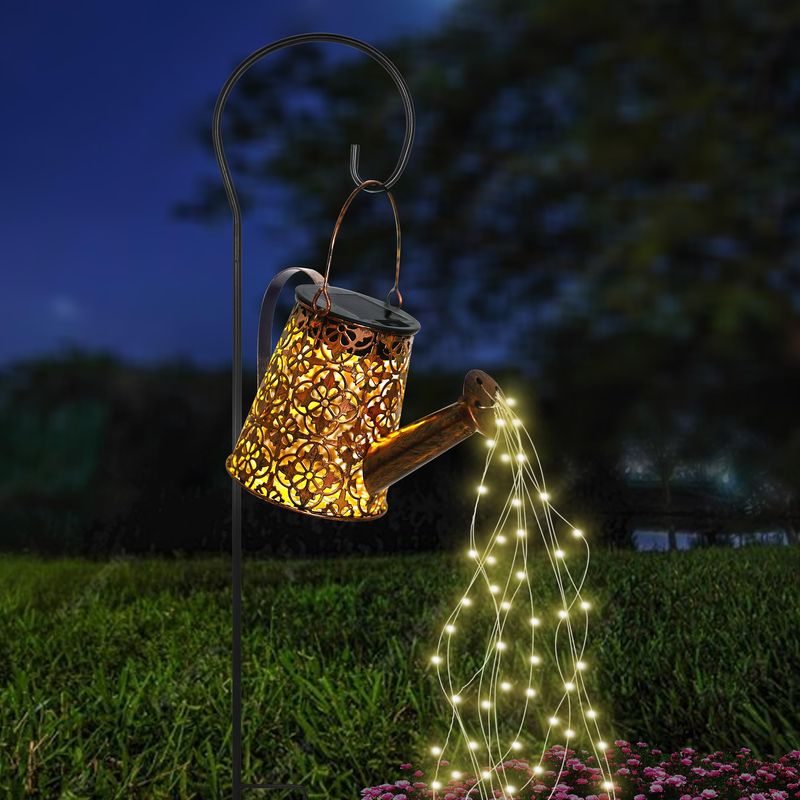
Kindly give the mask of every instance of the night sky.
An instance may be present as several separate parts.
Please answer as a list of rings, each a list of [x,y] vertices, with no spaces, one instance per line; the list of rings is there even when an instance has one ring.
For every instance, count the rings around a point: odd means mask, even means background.
[[[4,105],[2,161],[3,212],[0,221],[3,290],[0,294],[0,363],[70,347],[109,351],[140,362],[180,357],[211,366],[228,362],[230,345],[230,235],[228,223],[207,227],[175,220],[174,205],[191,197],[200,175],[212,174],[209,156],[195,140],[196,115],[214,98],[231,69],[246,54],[272,40],[299,32],[328,31],[359,37],[379,46],[382,40],[435,25],[450,0],[409,0],[387,3],[364,0],[223,3],[153,2],[23,2],[14,0],[0,11],[0,77]],[[272,272],[293,260],[287,239],[271,241],[267,260]],[[264,288],[251,276],[245,290],[256,299]],[[255,321],[246,317],[245,324],[255,331]]]

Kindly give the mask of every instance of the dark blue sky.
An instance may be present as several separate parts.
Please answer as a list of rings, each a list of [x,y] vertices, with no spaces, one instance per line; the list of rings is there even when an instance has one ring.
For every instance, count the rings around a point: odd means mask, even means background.
[[[190,198],[199,175],[209,172],[209,156],[193,139],[193,117],[213,98],[235,62],[264,43],[291,34],[319,30],[348,34],[378,44],[389,36],[433,26],[452,0],[358,0],[274,2],[200,3],[141,0],[137,3],[89,2],[24,2],[13,0],[0,11],[0,82],[3,100],[2,157],[3,214],[0,218],[0,262],[4,274],[0,299],[0,363],[70,345],[112,351],[140,361],[182,356],[210,365],[228,361],[230,344],[229,225],[205,227],[176,221],[170,214],[175,203]],[[271,272],[292,258],[285,243],[273,240],[268,258]],[[246,289],[255,299],[264,287],[260,276],[249,275]],[[255,319],[246,318],[247,331],[255,331]]]

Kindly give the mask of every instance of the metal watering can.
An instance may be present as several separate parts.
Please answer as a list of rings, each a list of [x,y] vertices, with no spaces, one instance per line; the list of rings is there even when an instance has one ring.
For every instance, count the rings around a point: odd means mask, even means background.
[[[349,207],[360,191],[369,186],[383,187],[378,181],[363,181],[348,197],[333,228],[324,276],[313,270],[297,267],[280,271],[271,282],[262,301],[259,325],[258,390],[233,451],[226,461],[227,472],[246,489],[264,500],[295,511],[329,519],[366,520],[378,518],[387,511],[387,488],[478,430],[488,436],[494,429],[494,401],[497,385],[488,374],[476,369],[466,373],[462,395],[455,403],[403,427],[399,425],[413,339],[421,324],[403,310],[399,284],[401,241],[398,212],[392,193],[385,191],[394,215],[397,241],[394,284],[385,301],[330,285],[328,280],[336,237]],[[313,281],[296,287],[296,302],[273,353],[268,357],[273,315],[280,290],[289,278],[301,272]]]

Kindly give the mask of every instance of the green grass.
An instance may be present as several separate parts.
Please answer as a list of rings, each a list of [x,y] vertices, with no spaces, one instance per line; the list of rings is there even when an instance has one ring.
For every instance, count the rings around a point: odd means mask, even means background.
[[[0,561],[0,795],[4,798],[216,798],[226,796],[229,785],[229,570],[225,561],[49,561],[6,557]],[[355,798],[359,788],[393,776],[400,761],[421,759],[445,712],[427,662],[442,615],[460,594],[464,571],[452,558],[428,555],[362,560],[247,564],[246,571],[246,761],[249,778],[301,780],[312,788],[312,797]],[[800,745],[800,550],[751,549],[673,554],[597,553],[588,580],[594,602],[589,681],[610,738],[642,738],[671,748],[690,743],[708,749],[750,746],[761,754],[782,753]],[[545,580],[540,589],[544,608],[554,600]]]

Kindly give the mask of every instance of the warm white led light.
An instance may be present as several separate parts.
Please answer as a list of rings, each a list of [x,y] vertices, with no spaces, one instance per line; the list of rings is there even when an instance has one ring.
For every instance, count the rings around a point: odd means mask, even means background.
[[[544,491],[545,492],[540,492],[539,497],[543,502],[547,502],[550,498],[550,494],[548,492]]]
[[[500,685],[501,690],[506,692],[511,690],[512,686],[511,682],[503,681]]]
[[[518,751],[522,749],[522,744],[518,741],[513,741],[510,746],[512,750]]]
[[[491,772],[485,770],[481,772],[481,777],[485,780],[487,780],[491,778]]]
[[[537,655],[531,655],[530,658],[530,663],[534,665],[537,665],[541,663],[541,658]]]
[[[470,750],[476,750],[480,747],[479,746],[478,742],[474,741],[468,741],[468,746]]]
[[[576,662],[575,666],[577,670],[581,671],[585,670],[588,666],[586,662],[582,661],[577,661],[579,662]]]
[[[569,692],[569,691],[573,691],[575,687],[574,683],[570,681],[566,681],[564,685],[565,690]]]
[[[536,690],[530,687],[528,687],[525,691],[526,696],[529,697],[534,697],[536,694]]]
[[[540,625],[541,624],[541,620],[535,616],[530,618],[529,622],[530,622],[531,626],[536,627]]]
[[[511,603],[508,601],[502,601],[500,605],[503,610],[509,610],[511,607]]]
[[[512,499],[511,504],[514,507],[520,507],[521,505],[521,501],[520,499],[516,497]]]
[[[564,558],[566,554],[565,553],[564,551],[560,549],[556,549],[554,552],[554,556],[557,558]]]
[[[523,462],[527,459],[524,453],[521,452],[516,455],[517,462]]]
[[[499,586],[495,584],[491,584],[489,587],[489,591],[493,594],[495,594],[499,593],[500,589],[500,587]]]
[[[548,721],[551,726],[555,726],[558,725],[559,721],[557,717],[553,716],[551,716],[548,720]]]
[[[602,740],[597,742],[597,748],[604,751],[608,748],[608,744]]]
[[[517,529],[516,532],[516,536],[520,538],[522,538],[526,536],[526,530],[524,529]]]
[[[497,427],[505,427],[506,423],[505,419],[500,418],[496,418],[496,423]]]
[[[514,407],[516,404],[516,399],[511,397],[506,397],[505,400],[506,405],[510,407]]]
[[[480,705],[483,709],[487,710],[491,708],[491,702],[487,700],[483,700]]]
[[[511,423],[515,426],[513,427],[518,427],[522,425],[522,421],[518,418],[514,418]]]
[[[439,756],[442,752],[442,748],[438,746],[435,746],[431,747],[431,753],[435,756]]]
[[[438,655],[433,655],[431,658],[431,662],[436,665],[438,665],[442,663],[442,657]]]
[[[461,778],[462,774],[460,771],[454,770],[451,774],[452,778],[457,780]]]
[[[473,559],[477,558],[479,554],[477,550],[473,549],[469,549],[467,553],[468,557],[473,558]]]
[[[564,731],[564,733],[565,737],[570,738],[574,736],[575,735],[575,731],[571,729],[568,729]]]
[[[453,634],[456,630],[455,626],[451,624],[447,624],[445,627],[445,631],[449,634]]]
[[[507,541],[506,535],[500,534],[496,536],[496,542],[500,544],[505,544]]]
[[[469,597],[465,596],[466,597],[463,597],[461,601],[461,605],[468,607],[472,605],[472,601]]]
[[[519,570],[515,573],[515,577],[519,580],[523,580],[526,578],[526,574],[524,570]]]
[[[487,493],[488,489],[485,485],[481,484],[476,488],[476,490],[479,495],[483,495]]]
[[[592,709],[587,709],[586,714],[587,718],[591,719],[595,719],[598,716],[596,711]]]
[[[499,650],[505,650],[507,646],[505,642],[501,641],[497,641],[496,644],[496,648]]]
[[[486,444],[489,449],[493,448],[496,444],[496,440],[490,438],[486,440]]]
[[[511,785],[507,785],[505,790],[506,790],[506,794],[513,795],[516,790],[516,788],[515,787]]]
[[[605,790],[610,790],[614,788],[614,786],[613,782],[609,781],[603,781],[602,786]]]
[[[510,461],[510,455],[507,453],[502,453],[501,456],[501,461],[505,463],[511,462]]]
[[[489,565],[493,565],[497,563],[497,561],[496,557],[490,555],[490,556],[487,557],[486,561]]]
[[[591,608],[591,604],[590,603],[586,601],[582,601],[580,604],[580,608],[584,610],[587,610]]]
[[[538,775],[542,773],[544,769],[539,765],[537,765],[533,767],[533,772]]]
[[[573,537],[578,538],[582,538],[583,534],[582,530],[575,528],[577,529],[573,529],[572,533]]]
[[[453,704],[457,704],[461,703],[462,697],[458,694],[453,694],[451,697],[451,701]]]
[[[442,784],[438,781],[433,781],[431,784],[431,788],[435,790],[436,790],[440,789]]]
[[[562,619],[566,619],[568,616],[568,612],[566,609],[562,609],[558,611],[558,616]]]

